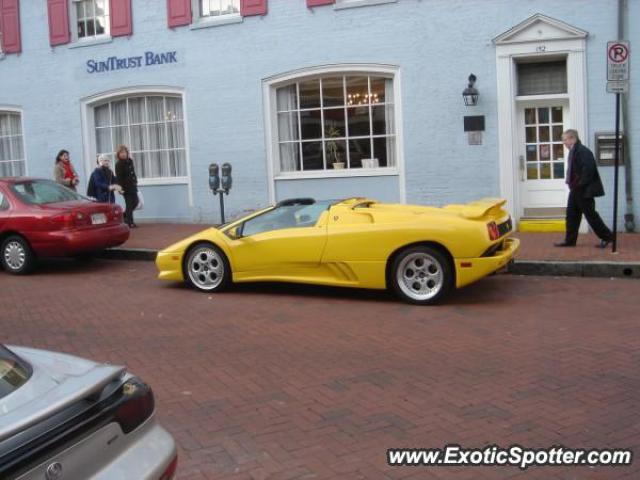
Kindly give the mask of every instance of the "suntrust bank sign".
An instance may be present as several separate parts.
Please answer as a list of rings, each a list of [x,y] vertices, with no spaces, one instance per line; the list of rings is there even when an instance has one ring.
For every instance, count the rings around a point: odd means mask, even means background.
[[[147,51],[143,55],[127,57],[122,57],[112,56],[102,60],[89,59],[86,63],[86,71],[90,74],[107,72],[120,70],[140,68],[149,66],[176,63],[178,62],[176,51],[158,53]]]

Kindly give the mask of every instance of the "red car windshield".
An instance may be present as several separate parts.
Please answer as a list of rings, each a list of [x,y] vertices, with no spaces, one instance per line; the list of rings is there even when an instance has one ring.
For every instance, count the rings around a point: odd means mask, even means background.
[[[31,374],[31,370],[29,366],[4,346],[0,345],[0,398],[2,398],[25,384]]]
[[[20,200],[27,204],[38,205],[71,201],[86,200],[85,198],[70,189],[49,180],[29,180],[14,183],[10,186],[12,190]]]

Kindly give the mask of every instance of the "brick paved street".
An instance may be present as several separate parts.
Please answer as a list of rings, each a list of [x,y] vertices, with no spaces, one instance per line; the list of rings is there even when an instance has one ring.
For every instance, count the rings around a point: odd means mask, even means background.
[[[211,296],[157,281],[152,262],[117,262],[102,260],[86,264],[70,261],[48,263],[35,275],[19,278],[0,273],[0,341],[54,349],[105,361],[126,364],[155,388],[159,420],[173,433],[180,446],[179,479],[494,479],[513,478],[564,479],[630,479],[640,477],[640,324],[638,320],[638,280],[569,279],[497,275],[454,294],[444,306],[428,308],[408,306],[383,293],[279,285],[244,286],[226,294]],[[455,442],[467,447],[519,444],[532,447],[634,447],[637,461],[631,468],[533,468],[523,473],[514,468],[462,468],[386,467],[387,447],[439,447]]]

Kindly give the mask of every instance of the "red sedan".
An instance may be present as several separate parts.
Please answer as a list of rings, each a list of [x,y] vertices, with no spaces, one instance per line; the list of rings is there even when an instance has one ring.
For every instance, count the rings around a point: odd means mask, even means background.
[[[0,178],[0,263],[7,272],[15,274],[24,274],[32,270],[38,257],[55,257],[74,256],[85,253],[97,251],[120,245],[129,238],[129,228],[123,222],[123,211],[119,205],[93,202],[69,189],[49,180],[24,178]]]

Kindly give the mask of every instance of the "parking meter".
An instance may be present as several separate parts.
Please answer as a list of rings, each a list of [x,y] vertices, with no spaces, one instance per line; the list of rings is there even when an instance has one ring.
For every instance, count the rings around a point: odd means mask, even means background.
[[[221,168],[221,187],[227,195],[232,186],[232,175],[231,177],[232,166],[228,163],[224,163]]]
[[[209,166],[209,188],[213,191],[214,195],[219,191],[220,185],[219,166],[215,163],[211,163]]]

